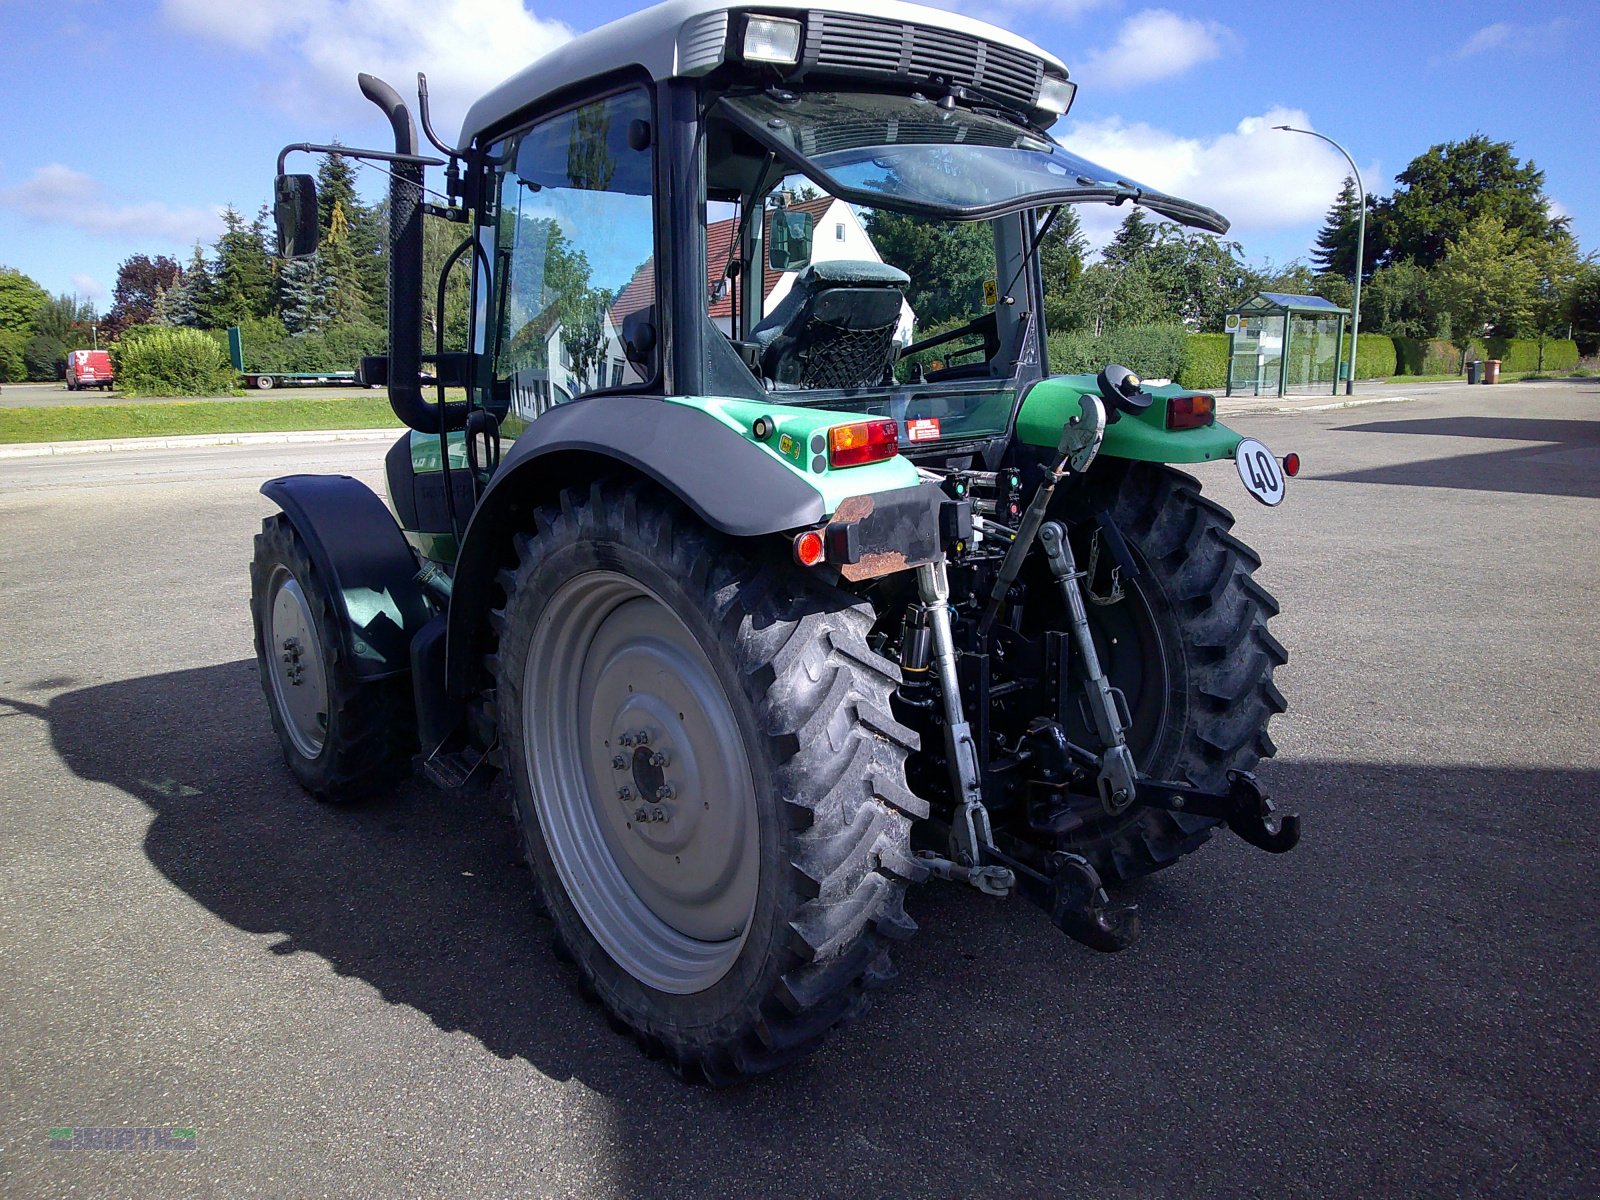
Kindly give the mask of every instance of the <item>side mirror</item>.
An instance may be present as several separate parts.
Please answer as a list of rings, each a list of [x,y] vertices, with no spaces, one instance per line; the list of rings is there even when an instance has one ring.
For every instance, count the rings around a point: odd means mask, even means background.
[[[317,251],[320,231],[315,179],[310,175],[280,175],[276,178],[274,211],[279,256],[291,259],[306,259]]]
[[[814,223],[811,214],[803,211],[776,209],[771,212],[768,257],[770,269],[783,272],[799,270],[811,263]]]

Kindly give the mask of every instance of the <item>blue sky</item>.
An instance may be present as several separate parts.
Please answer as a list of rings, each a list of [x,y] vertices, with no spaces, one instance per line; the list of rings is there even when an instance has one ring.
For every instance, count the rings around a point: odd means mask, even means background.
[[[119,262],[137,252],[185,255],[196,239],[214,239],[224,203],[251,213],[266,199],[278,147],[303,140],[386,145],[386,126],[353,86],[357,69],[373,70],[407,92],[417,68],[428,70],[441,129],[453,134],[470,99],[561,40],[643,6],[621,0],[0,0],[0,263],[24,270],[53,291],[76,293],[106,307]],[[1600,187],[1593,163],[1600,125],[1591,49],[1600,33],[1600,6],[1535,2],[1381,3],[1353,0],[1337,5],[1143,4],[1121,0],[938,0],[1025,34],[1062,58],[1082,85],[1073,113],[1054,130],[1071,149],[1147,183],[1209,204],[1229,216],[1249,258],[1280,263],[1305,255],[1347,169],[1336,152],[1313,139],[1271,131],[1271,124],[1308,124],[1348,145],[1373,192],[1387,192],[1409,159],[1436,143],[1480,132],[1508,141],[1547,172],[1547,195],[1571,220],[1584,250],[1600,249]],[[1099,207],[1082,211],[1091,234],[1104,238],[1121,213]]]

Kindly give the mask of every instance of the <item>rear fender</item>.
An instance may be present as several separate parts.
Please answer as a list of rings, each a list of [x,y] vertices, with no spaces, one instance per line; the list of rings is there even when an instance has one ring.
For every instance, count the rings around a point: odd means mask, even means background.
[[[916,486],[916,469],[904,458],[836,471],[814,450],[819,430],[838,422],[866,419],[860,415],[711,398],[606,395],[557,405],[534,420],[512,445],[479,502],[464,535],[453,578],[446,662],[450,694],[459,698],[470,691],[472,666],[485,650],[489,609],[494,599],[494,576],[506,559],[512,534],[528,527],[532,508],[555,499],[565,487],[584,486],[609,474],[629,473],[656,481],[716,530],[734,537],[755,537],[819,525],[848,497]],[[758,438],[753,431],[759,417],[767,418],[768,437]]]
[[[383,501],[364,484],[350,477],[329,475],[295,475],[270,480],[261,486],[262,493],[281,507],[305,543],[313,565],[330,581],[339,619],[337,635],[346,658],[360,679],[379,679],[406,674],[410,668],[409,647],[412,636],[430,619],[430,607],[415,579],[418,568],[416,557]]]
[[[1107,425],[1099,457],[1158,463],[1194,463],[1231,459],[1243,436],[1219,422],[1196,429],[1170,431],[1166,426],[1166,401],[1173,396],[1192,394],[1193,389],[1166,385],[1144,389],[1157,399],[1141,414],[1120,413],[1116,421]],[[1052,450],[1059,444],[1063,423],[1079,412],[1079,397],[1084,394],[1100,395],[1093,375],[1059,376],[1040,381],[1025,396],[1015,425],[1018,442]]]

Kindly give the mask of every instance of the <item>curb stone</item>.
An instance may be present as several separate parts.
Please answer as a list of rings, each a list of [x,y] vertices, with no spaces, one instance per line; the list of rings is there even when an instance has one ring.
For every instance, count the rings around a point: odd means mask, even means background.
[[[256,445],[287,445],[392,440],[405,431],[399,428],[386,429],[364,429],[231,433],[110,439],[89,439],[72,441],[0,444],[0,460],[77,454],[110,453],[156,449],[180,449]]]

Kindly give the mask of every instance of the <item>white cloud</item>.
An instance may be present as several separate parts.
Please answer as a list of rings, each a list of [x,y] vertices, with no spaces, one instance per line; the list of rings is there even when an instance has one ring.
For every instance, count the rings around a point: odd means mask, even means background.
[[[1500,22],[1483,27],[1470,36],[1456,51],[1456,57],[1462,59],[1489,52],[1514,53],[1541,53],[1560,49],[1576,24],[1569,18],[1559,17],[1543,24],[1524,24]]]
[[[1077,123],[1058,135],[1068,149],[1142,184],[1212,207],[1233,223],[1228,238],[1242,241],[1249,252],[1251,237],[1319,223],[1336,198],[1350,167],[1338,152],[1318,139],[1274,130],[1273,126],[1286,124],[1313,129],[1304,111],[1275,107],[1260,115],[1246,117],[1231,131],[1211,137],[1186,137],[1143,123],[1127,123],[1118,118]],[[1103,245],[1128,211],[1126,207],[1084,205],[1078,211],[1092,245]],[[1376,168],[1362,172],[1370,180],[1377,178]]]
[[[354,80],[361,70],[386,78],[403,96],[413,95],[417,71],[427,72],[436,130],[447,140],[454,140],[467,106],[493,85],[569,39],[573,31],[563,23],[534,16],[519,0],[257,0],[246,6],[208,0],[163,0],[163,14],[177,26],[201,37],[265,57],[283,69],[283,76],[268,87],[267,94],[288,106],[324,113],[329,103],[346,112],[365,111],[378,115],[361,97]]]
[[[69,226],[102,237],[124,239],[150,239],[178,245],[190,244],[197,238],[210,241],[221,229],[220,208],[194,207],[177,208],[161,202],[120,203],[108,198],[108,190],[101,181],[61,164],[50,164],[37,169],[31,178],[19,185],[0,189],[0,205],[39,222]]]
[[[1234,41],[1233,35],[1218,23],[1185,17],[1166,9],[1147,9],[1134,14],[1123,23],[1112,46],[1091,54],[1074,77],[1099,89],[1124,89],[1175,76],[1220,56]]]
[[[98,307],[109,299],[109,292],[106,286],[95,278],[86,274],[72,274],[71,280],[75,294],[81,298],[91,301]]]

